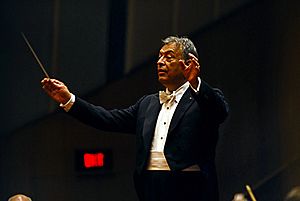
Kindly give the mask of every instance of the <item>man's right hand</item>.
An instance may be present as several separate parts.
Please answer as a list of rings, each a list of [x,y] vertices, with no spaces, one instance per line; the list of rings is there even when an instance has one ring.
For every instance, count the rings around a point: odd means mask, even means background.
[[[45,78],[41,81],[42,87],[47,94],[55,101],[59,103],[65,104],[66,103],[70,100],[71,96],[71,94],[66,85],[62,82],[55,79]]]

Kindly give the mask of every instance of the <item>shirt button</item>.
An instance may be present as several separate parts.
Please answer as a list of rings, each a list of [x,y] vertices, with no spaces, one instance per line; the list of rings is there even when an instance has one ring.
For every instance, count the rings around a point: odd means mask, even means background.
[[[164,125],[166,125],[166,122],[164,122]]]
[[[169,107],[166,108],[169,109]]]
[[[163,138],[164,137],[161,137],[161,141]]]

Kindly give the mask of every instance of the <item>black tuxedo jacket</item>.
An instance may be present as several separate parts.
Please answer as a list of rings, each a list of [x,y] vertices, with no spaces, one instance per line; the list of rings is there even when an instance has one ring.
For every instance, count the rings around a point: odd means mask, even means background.
[[[202,81],[199,92],[195,93],[192,89],[188,89],[182,97],[174,113],[169,129],[164,151],[165,156],[169,166],[172,171],[179,171],[192,165],[197,164],[200,168],[202,173],[209,179],[209,177],[215,178],[215,169],[214,165],[215,155],[215,151],[218,135],[219,124],[225,120],[228,112],[228,106],[220,90],[211,88],[208,84]],[[148,159],[157,119],[161,106],[159,99],[158,94],[153,94],[144,96],[133,105],[125,109],[121,109],[107,110],[102,107],[92,105],[77,97],[75,102],[69,112],[73,116],[85,123],[99,129],[107,131],[131,133],[135,134],[137,147],[136,154],[136,169],[138,173],[142,172],[147,165]]]

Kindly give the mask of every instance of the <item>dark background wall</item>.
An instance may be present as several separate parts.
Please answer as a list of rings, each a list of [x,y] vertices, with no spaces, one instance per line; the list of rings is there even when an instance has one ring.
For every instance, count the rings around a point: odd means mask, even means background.
[[[48,98],[44,96],[39,83],[44,76],[33,56],[26,45],[20,33],[24,32],[51,77],[58,77],[64,81],[70,83],[69,87],[79,94],[85,94],[103,85],[107,80],[107,72],[105,68],[108,51],[109,32],[110,14],[110,7],[113,1],[109,4],[107,0],[96,1],[92,0],[86,2],[78,1],[59,0],[51,1],[27,1],[14,0],[10,1],[1,1],[1,37],[2,44],[1,53],[1,86],[7,86],[3,88],[4,104],[0,105],[5,117],[1,130],[2,136],[7,134],[29,122],[37,119],[53,111],[55,108]],[[6,107],[9,105],[13,105],[13,107]]]
[[[4,200],[13,194],[21,192],[29,195],[35,200],[95,200],[124,201],[136,200],[131,176],[134,166],[134,155],[135,143],[134,136],[130,135],[105,133],[86,126],[73,119],[66,114],[53,108],[53,104],[42,92],[37,82],[41,79],[39,70],[19,35],[19,28],[29,33],[45,65],[51,67],[51,72],[64,79],[75,93],[82,95],[91,102],[110,108],[128,106],[136,101],[142,94],[156,92],[160,87],[156,81],[155,68],[155,56],[147,57],[124,77],[100,87],[95,87],[106,81],[107,69],[99,67],[110,62],[102,61],[110,57],[107,48],[103,48],[103,44],[115,39],[109,35],[111,31],[108,27],[109,13],[102,13],[99,18],[78,18],[78,7],[87,12],[99,12],[95,7],[111,9],[111,5],[104,1],[100,6],[96,1],[90,4],[66,6],[63,2],[59,8],[61,12],[58,22],[51,16],[56,7],[55,2],[34,2],[29,9],[26,3],[16,6],[12,0],[3,4],[2,10],[6,17],[3,21],[3,49],[1,49],[1,75],[2,95],[1,109],[4,113],[1,126],[0,183],[0,199]],[[295,1],[256,1],[225,15],[220,18],[189,34],[198,48],[202,68],[201,77],[212,85],[222,89],[228,100],[231,109],[230,116],[222,127],[217,152],[217,165],[220,184],[221,201],[231,200],[234,193],[244,191],[245,184],[250,184],[253,188],[258,200],[281,200],[286,192],[294,185],[299,185],[300,172],[299,167],[299,108],[300,96],[298,56],[300,51],[299,3]],[[113,169],[105,174],[84,174],[75,170],[75,150],[101,148],[113,150]],[[8,125],[23,121],[29,113],[39,119],[18,127],[8,132]],[[86,49],[85,53],[77,52],[75,42],[77,38],[81,38],[79,47]],[[87,28],[93,23],[101,25],[97,31]],[[83,76],[85,71],[94,72],[94,75]],[[65,67],[54,67],[51,63],[56,63]],[[147,41],[142,38],[140,42],[146,46]],[[45,116],[48,110],[55,111]],[[156,41],[158,49],[161,41]],[[18,8],[12,12],[10,8]],[[59,47],[54,46],[56,40]],[[72,68],[73,65],[82,67]],[[58,52],[52,51],[56,47]]]

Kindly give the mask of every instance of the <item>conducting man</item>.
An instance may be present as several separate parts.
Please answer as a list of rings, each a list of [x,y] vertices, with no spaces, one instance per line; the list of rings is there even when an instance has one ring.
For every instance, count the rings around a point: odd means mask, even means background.
[[[225,120],[228,112],[228,106],[220,90],[212,88],[204,81],[200,79],[200,67],[198,59],[198,54],[194,45],[189,38],[170,36],[163,40],[163,45],[159,52],[157,64],[158,81],[167,89],[158,93],[144,96],[133,105],[125,109],[107,110],[103,107],[90,104],[71,93],[65,84],[58,80],[46,78],[42,80],[42,86],[48,95],[57,102],[71,115],[83,122],[99,129],[108,131],[132,133],[136,135],[136,169],[134,177],[137,194],[141,201],[218,201],[218,188],[215,164],[215,150],[217,142],[219,125]]]

